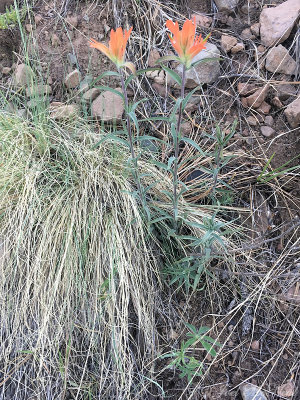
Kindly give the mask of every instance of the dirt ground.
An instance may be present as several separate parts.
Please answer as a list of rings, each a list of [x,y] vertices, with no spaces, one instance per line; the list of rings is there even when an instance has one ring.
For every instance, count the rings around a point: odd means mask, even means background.
[[[244,255],[235,254],[235,262],[242,267],[230,272],[223,271],[221,263],[215,266],[218,278],[209,283],[211,289],[196,294],[188,305],[183,303],[180,294],[172,296],[177,315],[181,315],[181,320],[169,322],[173,316],[168,316],[168,327],[162,317],[160,331],[165,348],[178,344],[185,335],[181,323],[185,319],[196,326],[215,325],[215,336],[227,344],[222,355],[216,360],[206,357],[204,378],[195,378],[191,386],[187,386],[186,380],[178,378],[178,373],[173,369],[166,370],[160,378],[168,399],[196,399],[219,400],[242,399],[239,389],[240,383],[249,382],[261,386],[269,399],[284,399],[277,395],[278,387],[290,380],[296,383],[293,400],[300,399],[299,326],[294,325],[298,320],[300,302],[282,301],[282,291],[299,284],[299,252],[288,250],[282,264],[283,249],[287,249],[289,240],[293,244],[298,240],[293,236],[281,236],[261,253],[253,251],[248,258],[255,259],[256,271],[251,270]],[[170,50],[166,34],[163,42],[158,43],[162,36],[154,31],[168,15],[174,18],[189,17],[195,12],[205,13],[213,18],[212,28],[200,28],[203,34],[211,33],[211,41],[220,47],[221,34],[230,34],[240,40],[242,31],[257,22],[263,5],[278,4],[283,1],[240,1],[238,7],[230,16],[215,12],[209,0],[199,0],[153,3],[148,7],[149,15],[143,15],[142,7],[144,2],[137,2],[133,8],[131,2],[89,1],[58,0],[46,1],[42,0],[36,2],[25,22],[27,34],[33,38],[29,45],[29,50],[41,81],[50,83],[52,90],[49,100],[67,102],[79,96],[74,92],[66,90],[63,83],[65,76],[75,68],[79,69],[83,79],[94,79],[104,71],[114,68],[107,58],[88,48],[88,38],[94,38],[100,41],[107,41],[110,30],[120,24],[134,27],[133,39],[135,45],[129,45],[129,57],[137,56],[140,69],[146,67],[151,47],[162,48],[162,53]],[[299,219],[300,199],[300,179],[299,172],[281,175],[272,181],[259,183],[256,178],[273,154],[272,167],[277,168],[292,159],[288,167],[300,165],[300,129],[290,130],[282,109],[291,101],[291,97],[283,101],[283,108],[277,108],[272,105],[269,113],[274,119],[275,136],[269,139],[261,134],[260,125],[250,126],[247,118],[254,112],[243,106],[237,90],[238,83],[254,81],[251,77],[255,65],[254,49],[260,45],[259,38],[244,40],[246,50],[229,56],[222,52],[221,75],[216,82],[204,86],[201,96],[206,96],[210,108],[200,107],[191,117],[193,135],[200,134],[201,130],[212,131],[216,120],[225,130],[238,118],[237,130],[230,145],[230,150],[239,154],[227,167],[235,193],[240,194],[236,206],[260,207],[259,216],[253,219],[245,218],[245,226],[259,235],[280,226],[271,237],[279,236]],[[21,38],[16,29],[0,32],[1,67],[14,67],[14,63],[22,62]],[[252,300],[234,312],[235,305],[245,298],[249,288],[260,284],[262,275],[274,265],[280,266],[275,270],[279,274],[268,281],[265,294],[256,308],[258,291]],[[259,86],[268,79],[272,80],[267,102],[271,103],[279,84],[286,80],[286,75],[276,74],[275,78],[264,70]],[[1,75],[1,86],[6,87],[11,80],[11,75]],[[142,33],[145,28],[152,35],[150,44],[145,43]],[[151,83],[145,78],[142,89],[152,95]],[[117,80],[105,78],[103,82],[116,88]],[[143,51],[136,53],[137,43],[143,44]],[[289,39],[290,43],[298,31],[295,27]],[[249,315],[250,321],[246,327],[245,315]],[[206,356],[202,350],[197,350],[197,355]],[[299,94],[299,82],[293,84]],[[164,104],[164,99],[158,96],[160,105]],[[237,168],[244,173],[233,173]],[[214,306],[213,316],[211,310],[212,302]],[[161,361],[163,368],[167,362]]]

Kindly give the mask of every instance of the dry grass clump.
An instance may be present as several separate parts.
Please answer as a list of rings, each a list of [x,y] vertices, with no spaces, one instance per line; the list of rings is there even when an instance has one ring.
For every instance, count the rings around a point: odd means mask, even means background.
[[[99,394],[103,398],[141,398],[154,378],[154,359],[159,356],[155,316],[161,308],[159,268],[163,254],[155,240],[145,229],[136,198],[128,193],[133,191],[131,176],[124,167],[130,155],[118,144],[105,142],[98,148],[94,148],[95,136],[86,125],[74,128],[65,125],[63,129],[46,119],[34,124],[7,114],[0,114],[0,143],[1,273],[0,295],[1,299],[1,370],[3,378],[0,389],[2,398],[9,399],[41,398],[58,399],[68,394],[76,398],[89,398]],[[161,203],[166,210],[171,207],[162,196],[162,189],[171,186],[168,177],[156,170],[155,179],[160,178],[158,183],[148,195],[154,197],[156,208]],[[209,212],[204,208],[193,209],[186,205],[191,221],[201,221]],[[153,175],[153,167],[149,166],[149,175]],[[177,245],[185,251],[179,239]]]
[[[134,384],[138,389],[144,378],[136,373],[147,360],[152,359],[155,352],[155,329],[154,316],[158,283],[157,261],[145,233],[136,201],[126,192],[131,191],[131,182],[123,171],[124,154],[120,148],[104,145],[98,150],[92,150],[89,144],[67,137],[58,129],[50,129],[46,125],[34,126],[12,117],[0,115],[1,143],[0,197],[1,207],[2,256],[1,267],[1,368],[5,382],[1,387],[3,398],[23,399],[34,393],[39,398],[63,398],[61,391],[71,384],[71,392],[102,393],[103,398],[126,397]],[[140,366],[135,365],[138,357]]]

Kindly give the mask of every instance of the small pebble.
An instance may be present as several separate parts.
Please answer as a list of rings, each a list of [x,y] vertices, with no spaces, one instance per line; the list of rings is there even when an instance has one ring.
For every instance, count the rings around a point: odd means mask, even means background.
[[[274,129],[269,126],[265,126],[265,125],[260,127],[262,135],[268,138],[273,136],[275,133]]]
[[[260,342],[258,340],[254,340],[251,344],[251,346],[252,350],[257,351],[260,349]]]

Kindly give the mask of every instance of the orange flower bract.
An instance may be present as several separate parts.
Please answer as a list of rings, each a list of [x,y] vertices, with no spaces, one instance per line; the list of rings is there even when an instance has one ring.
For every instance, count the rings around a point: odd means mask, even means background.
[[[170,31],[173,35],[169,35],[170,40],[173,47],[177,53],[182,63],[188,68],[191,66],[191,61],[201,50],[205,49],[206,42],[208,38],[208,36],[203,40],[201,35],[196,36],[196,28],[195,17],[194,21],[190,20],[185,21],[181,31],[180,31],[178,22],[173,23],[173,21],[169,20],[166,22],[166,26]]]
[[[115,30],[114,32],[113,28],[110,33],[110,38],[108,47],[102,43],[98,42],[94,39],[90,39],[90,47],[98,49],[114,62],[118,68],[119,67],[126,66],[132,69],[133,64],[124,62],[124,59],[127,42],[130,36],[131,32],[133,28],[131,27],[127,32],[124,28],[124,34],[123,29],[120,27]]]

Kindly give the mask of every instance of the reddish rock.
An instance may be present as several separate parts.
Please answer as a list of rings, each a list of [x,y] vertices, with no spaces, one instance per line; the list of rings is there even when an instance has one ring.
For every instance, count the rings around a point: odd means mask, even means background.
[[[191,19],[194,19],[195,17],[196,25],[197,25],[201,27],[209,28],[211,26],[212,22],[212,18],[203,14],[198,14],[192,14]]]
[[[263,101],[261,105],[257,108],[257,111],[266,115],[270,112],[271,107],[267,102]]]
[[[76,69],[67,75],[65,79],[65,86],[70,89],[75,88],[79,85],[80,81],[80,74],[79,70]]]
[[[215,0],[215,3],[219,11],[231,12],[237,5],[238,4],[238,0]]]
[[[157,49],[152,49],[149,54],[148,62],[148,66],[151,67],[157,67],[156,63],[157,61],[161,56]]]
[[[244,50],[245,48],[244,44],[242,43],[238,43],[232,48],[231,49],[231,53],[234,54],[238,53],[239,52]]]
[[[82,99],[84,102],[89,103],[96,99],[100,94],[100,89],[96,88],[92,88],[88,90],[83,94]]]
[[[265,67],[268,71],[275,73],[283,73],[289,75],[295,74],[296,70],[296,63],[294,59],[290,56],[288,51],[283,45],[279,45],[276,47],[271,48],[267,54],[266,58]]]
[[[162,85],[158,83],[154,82],[152,85],[152,87],[160,96],[165,97],[166,97],[166,86],[164,85]]]
[[[294,396],[295,390],[295,385],[293,381],[290,381],[282,385],[277,388],[277,393],[280,397],[285,398],[290,398]]]
[[[282,101],[284,101],[291,97],[296,98],[297,90],[292,84],[280,84],[276,86],[275,87],[278,98]]]
[[[247,96],[254,93],[257,89],[256,85],[255,84],[239,82],[237,88],[239,94],[245,96]]]
[[[264,125],[260,127],[262,135],[269,138],[270,137],[274,136],[275,132],[274,129],[269,126]]]
[[[268,93],[269,88],[269,84],[267,84],[253,93],[253,94],[246,98],[248,107],[258,108],[262,103],[265,99]]]
[[[271,101],[272,104],[277,108],[282,108],[283,106],[283,105],[280,100],[276,95]]]
[[[258,340],[254,340],[251,344],[251,349],[255,351],[259,351],[260,347],[260,342]]]
[[[264,8],[260,15],[260,34],[262,43],[267,46],[271,46],[277,43],[281,43],[285,41],[289,36],[292,29],[299,15],[300,11],[300,0],[288,0],[279,5],[275,7]]]
[[[16,68],[14,76],[14,82],[16,86],[25,86],[30,84],[33,76],[33,72],[30,66],[29,66],[25,64],[19,64]]]
[[[298,97],[298,98],[288,105],[284,112],[285,115],[288,121],[291,128],[296,128],[300,126],[300,97]]]
[[[112,92],[108,91],[104,91],[101,95],[96,98],[92,103],[92,115],[106,122],[121,121],[124,110],[124,103],[122,98],[118,95]],[[118,91],[122,92],[121,88],[117,88]]]
[[[71,29],[76,28],[77,28],[78,24],[78,18],[75,14],[74,16],[68,16],[66,19],[67,24],[68,24]]]
[[[227,53],[237,44],[237,40],[235,37],[228,35],[222,35],[221,38],[221,46],[223,50]]]
[[[272,116],[268,115],[265,117],[265,124],[271,127],[273,126],[274,122],[274,120]]]
[[[252,126],[256,126],[258,125],[258,121],[257,118],[256,118],[253,116],[249,116],[247,119],[248,124]]]
[[[250,29],[251,28],[248,28],[244,29],[241,33],[242,40],[243,39],[247,40],[251,39],[255,39],[255,37],[252,33]]]
[[[43,17],[39,14],[35,14],[34,18],[36,26],[37,24],[38,26],[43,19]]]
[[[259,37],[260,31],[260,23],[257,23],[253,24],[250,28],[251,33],[257,37]]]

